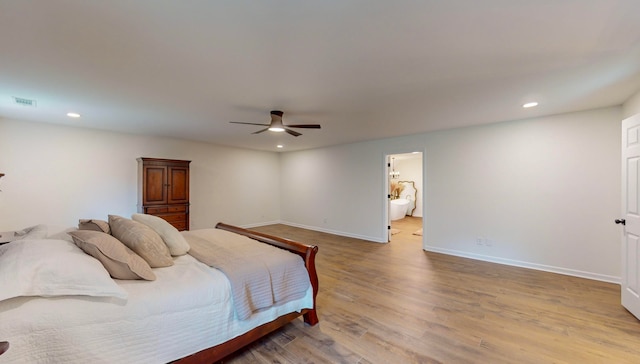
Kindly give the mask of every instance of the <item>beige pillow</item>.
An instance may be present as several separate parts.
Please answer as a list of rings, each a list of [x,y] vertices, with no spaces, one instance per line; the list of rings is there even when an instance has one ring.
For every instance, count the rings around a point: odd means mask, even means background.
[[[105,233],[110,234],[110,227],[107,221],[91,219],[79,219],[78,230],[87,230],[100,231]]]
[[[167,247],[160,236],[153,230],[142,223],[114,215],[108,217],[112,235],[144,259],[152,268],[165,267],[173,265],[173,260]]]
[[[189,251],[190,247],[182,234],[173,226],[165,220],[159,217],[147,214],[136,213],[132,215],[132,219],[141,223],[153,229],[162,239],[169,249],[171,256],[177,256],[184,255]]]
[[[77,230],[67,233],[72,236],[75,244],[88,254],[99,260],[112,277],[117,279],[132,280],[138,279],[155,280],[155,275],[146,261],[145,261],[122,243],[112,236],[102,232],[90,230]]]

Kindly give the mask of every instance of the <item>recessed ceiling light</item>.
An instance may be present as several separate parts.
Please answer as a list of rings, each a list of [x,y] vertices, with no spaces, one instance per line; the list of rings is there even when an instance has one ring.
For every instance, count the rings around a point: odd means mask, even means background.
[[[277,148],[281,149],[285,146],[282,145],[277,145]]]
[[[79,118],[80,116],[80,114],[72,112],[67,113],[67,116],[73,118]]]
[[[534,107],[538,105],[538,102],[530,102],[523,104],[522,107],[525,108],[529,108]]]

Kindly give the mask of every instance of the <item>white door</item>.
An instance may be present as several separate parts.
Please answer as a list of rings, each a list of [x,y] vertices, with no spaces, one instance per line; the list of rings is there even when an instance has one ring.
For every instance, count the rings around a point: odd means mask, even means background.
[[[622,249],[622,268],[621,297],[622,305],[640,320],[640,113],[623,121],[622,126],[622,207],[623,218],[614,222],[623,225]]]

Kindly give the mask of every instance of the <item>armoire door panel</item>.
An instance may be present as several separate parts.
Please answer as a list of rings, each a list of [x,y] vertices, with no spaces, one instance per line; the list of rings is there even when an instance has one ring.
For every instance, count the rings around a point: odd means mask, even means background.
[[[188,186],[189,182],[188,177],[188,170],[184,168],[171,167],[170,170],[169,193],[168,200],[169,203],[183,203],[189,201]]]
[[[144,204],[167,204],[166,173],[166,168],[162,167],[148,166],[150,167],[145,167],[144,196]]]

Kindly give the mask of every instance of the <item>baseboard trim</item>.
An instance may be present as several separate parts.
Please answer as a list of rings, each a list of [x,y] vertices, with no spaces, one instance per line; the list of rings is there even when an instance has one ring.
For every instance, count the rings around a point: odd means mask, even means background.
[[[379,237],[374,237],[362,235],[355,234],[334,230],[300,224],[283,221],[279,223],[282,224],[294,227],[302,228],[315,231],[336,235],[353,238],[370,241],[370,242],[383,243],[387,243],[387,241],[380,241]]]
[[[534,263],[515,260],[496,257],[483,255],[448,249],[444,249],[431,246],[424,246],[423,249],[427,251],[455,256],[477,260],[500,264],[543,271],[577,277],[617,284],[621,284],[621,278],[618,277],[583,271]]]
[[[277,224],[281,224],[283,222],[277,221],[271,221],[267,222],[262,222],[258,223],[246,224],[240,225],[240,227],[247,229],[264,226]]]
[[[621,277],[612,276],[589,272],[560,267],[503,258],[465,252],[461,251],[425,245],[422,250],[438,253],[466,258],[500,264],[543,271],[594,280],[617,284],[621,284]],[[377,237],[366,236],[328,229],[283,221],[272,221],[243,225],[242,228],[250,228],[275,224],[280,224],[341,236],[365,240],[377,243],[389,243],[386,241],[382,241]]]

